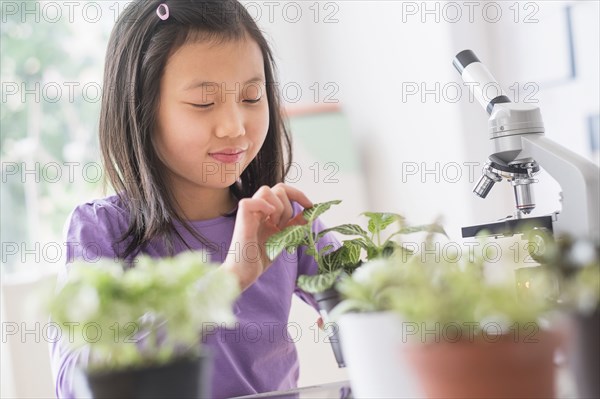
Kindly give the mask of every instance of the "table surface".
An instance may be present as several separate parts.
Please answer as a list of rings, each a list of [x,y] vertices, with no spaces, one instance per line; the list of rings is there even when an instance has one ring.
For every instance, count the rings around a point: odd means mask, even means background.
[[[277,399],[304,399],[317,398],[350,399],[352,398],[350,384],[348,381],[343,381],[294,389],[287,391],[277,391],[239,397],[234,399],[268,398]]]

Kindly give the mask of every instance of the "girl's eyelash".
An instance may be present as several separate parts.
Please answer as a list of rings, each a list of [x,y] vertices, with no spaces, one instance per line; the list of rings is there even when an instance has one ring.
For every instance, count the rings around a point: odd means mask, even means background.
[[[200,108],[205,109],[203,108],[208,108],[213,105],[214,105],[214,103],[206,104],[200,104],[190,103],[193,107]],[[249,100],[245,100],[243,101],[252,104],[258,103],[262,98],[261,96],[260,98],[256,99]]]

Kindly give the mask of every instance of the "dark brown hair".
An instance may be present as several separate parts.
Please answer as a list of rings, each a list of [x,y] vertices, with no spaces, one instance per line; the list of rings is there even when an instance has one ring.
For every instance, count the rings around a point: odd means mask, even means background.
[[[161,164],[152,143],[160,92],[160,81],[169,56],[186,42],[204,40],[219,42],[240,40],[246,37],[256,41],[263,55],[270,122],[265,141],[256,157],[243,172],[239,182],[229,188],[237,199],[251,196],[263,185],[271,186],[284,180],[289,168],[291,153],[290,137],[285,127],[275,82],[275,65],[270,48],[262,33],[246,9],[235,0],[149,0],[138,0],[128,5],[119,17],[110,37],[107,50],[99,131],[100,147],[107,178],[129,211],[129,227],[120,240],[124,248],[120,256],[124,258],[137,254],[149,241],[157,237],[165,238],[172,251],[172,233],[190,247],[173,226],[173,221],[178,221],[206,246],[211,244],[191,228],[181,216],[161,173]],[[168,6],[170,15],[166,21],[158,17],[156,10],[162,2]]]

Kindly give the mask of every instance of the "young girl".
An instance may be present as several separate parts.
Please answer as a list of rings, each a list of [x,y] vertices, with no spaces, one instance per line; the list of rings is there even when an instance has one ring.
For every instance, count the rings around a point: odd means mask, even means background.
[[[243,291],[234,308],[239,323],[234,330],[220,330],[203,338],[213,355],[212,397],[218,398],[294,388],[297,383],[299,368],[295,347],[286,332],[293,292],[314,305],[311,298],[297,288],[295,282],[298,274],[315,274],[317,268],[312,258],[299,251],[294,255],[285,254],[271,263],[264,254],[266,238],[287,226],[303,223],[300,210],[313,205],[301,191],[282,183],[287,172],[285,154],[290,154],[290,141],[283,123],[275,82],[273,58],[265,38],[247,11],[235,0],[200,1],[196,0],[141,0],[129,5],[117,21],[108,44],[99,134],[102,154],[107,175],[117,195],[84,204],[73,210],[67,232],[68,262],[109,257],[132,262],[136,255],[143,253],[156,257],[170,256],[186,250],[206,250],[212,259],[237,276]],[[75,369],[87,361],[87,348],[73,353],[58,342],[51,347],[57,397],[72,397]],[[335,238],[326,236],[320,243],[335,242]]]

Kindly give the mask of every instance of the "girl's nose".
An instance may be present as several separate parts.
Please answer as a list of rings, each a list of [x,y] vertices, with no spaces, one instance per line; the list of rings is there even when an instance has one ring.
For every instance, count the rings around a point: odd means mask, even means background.
[[[240,106],[241,105],[236,102],[229,99],[221,105],[222,112],[218,116],[218,121],[216,125],[215,132],[216,136],[220,138],[224,138],[228,137],[233,138],[245,135],[244,121]]]

